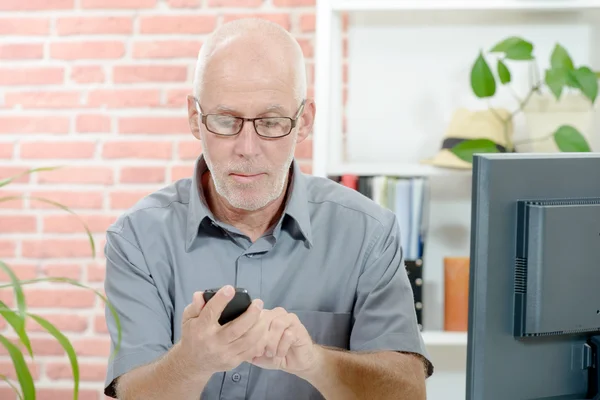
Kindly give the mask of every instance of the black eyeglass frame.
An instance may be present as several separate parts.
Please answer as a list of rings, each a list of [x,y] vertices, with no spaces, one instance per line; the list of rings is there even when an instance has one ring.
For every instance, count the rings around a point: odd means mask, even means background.
[[[208,126],[206,122],[209,115],[224,115],[222,114],[203,114],[200,107],[199,101],[195,96],[194,98],[195,102],[200,121],[201,121],[208,131],[216,135],[226,137],[230,137],[238,135],[242,130],[246,121],[252,121],[255,132],[258,136],[268,139],[279,139],[288,136],[296,126],[298,120],[301,116],[303,112],[306,101],[306,99],[303,99],[294,117],[295,118],[287,117],[267,117],[247,118],[235,116],[229,116],[238,120],[242,120],[239,130],[237,132],[230,134],[224,134],[212,131]],[[283,118],[290,120],[291,124],[289,131],[283,135],[275,136],[267,136],[259,134],[255,121],[275,119],[281,119]]]

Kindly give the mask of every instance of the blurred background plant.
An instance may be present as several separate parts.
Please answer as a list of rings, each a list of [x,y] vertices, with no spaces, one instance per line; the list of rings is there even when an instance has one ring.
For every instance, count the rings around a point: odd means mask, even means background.
[[[15,382],[5,375],[0,375],[0,379],[6,382],[15,392],[18,398],[22,400],[36,400],[36,386],[25,357],[35,362],[34,354],[26,327],[27,318],[31,318],[58,341],[67,354],[71,366],[73,381],[73,399],[78,399],[80,382],[78,357],[68,337],[47,320],[38,315],[28,312],[23,286],[42,282],[65,283],[84,289],[91,290],[104,301],[115,319],[118,330],[118,340],[110,357],[114,357],[118,353],[121,342],[121,329],[119,317],[114,308],[102,293],[75,280],[62,277],[50,277],[34,279],[20,280],[10,266],[0,259],[0,269],[8,276],[10,283],[0,285],[1,290],[12,290],[16,308],[12,308],[0,300],[0,315],[11,327],[16,337],[12,338],[0,334],[0,344],[7,350],[12,362],[18,382]],[[88,236],[92,258],[95,257],[95,243],[89,228],[79,216],[67,207],[60,203],[40,197],[27,196],[31,200],[50,204],[76,216],[80,221]],[[31,169],[17,175],[0,180],[0,188],[4,188],[14,181],[24,175],[56,169],[61,167],[43,167]],[[0,202],[4,202],[22,199],[24,196],[0,196]],[[26,350],[26,357],[22,351]]]
[[[579,94],[585,97],[590,112],[598,94],[598,83],[600,72],[594,72],[589,66],[575,65],[568,51],[560,43],[555,45],[550,56],[550,66],[541,73],[534,52],[534,47],[531,42],[517,36],[510,36],[494,45],[486,55],[482,49],[471,67],[470,82],[472,91],[477,98],[489,101],[498,93],[499,86],[508,87],[519,106],[504,119],[492,107],[488,108],[502,123],[504,127],[505,152],[515,152],[518,145],[545,140],[552,139],[560,152],[589,152],[591,149],[587,139],[574,124],[558,123],[552,132],[544,132],[540,135],[531,135],[530,139],[515,142],[508,134],[510,125],[520,112],[526,111],[534,95],[544,96],[549,91],[556,102],[562,101],[567,92]],[[478,138],[463,141],[450,149],[456,156],[468,162],[472,162],[473,153],[492,153],[501,151],[495,142],[489,139]],[[521,99],[510,85],[514,80],[508,61],[527,62],[532,72],[531,82],[526,95]],[[541,118],[552,118],[558,109],[549,107],[546,99]],[[494,74],[486,58],[492,55],[496,57]],[[577,112],[569,115],[579,124]]]

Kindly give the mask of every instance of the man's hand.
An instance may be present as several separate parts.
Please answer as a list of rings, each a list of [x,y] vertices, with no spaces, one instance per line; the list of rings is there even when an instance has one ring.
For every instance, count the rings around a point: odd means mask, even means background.
[[[203,292],[194,292],[193,301],[184,310],[182,320],[182,326],[181,345],[188,364],[200,373],[210,375],[214,373],[233,369],[245,360],[249,362],[255,357],[262,355],[267,342],[267,334],[269,326],[266,320],[261,318],[263,304],[261,300],[254,300],[246,312],[234,320],[222,326],[218,322],[220,315],[234,295],[234,289],[230,286],[225,286],[218,291],[208,303],[204,303]]]
[[[268,330],[266,337],[265,355],[256,357],[251,361],[255,365],[267,369],[279,369],[294,374],[298,374],[313,368],[317,362],[318,352],[308,332],[296,315],[292,313],[288,313],[285,309],[279,307],[272,310],[263,310],[261,318],[268,325]]]

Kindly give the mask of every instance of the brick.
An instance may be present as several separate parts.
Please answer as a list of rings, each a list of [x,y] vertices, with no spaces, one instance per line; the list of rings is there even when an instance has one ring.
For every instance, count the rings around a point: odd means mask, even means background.
[[[75,126],[76,132],[81,133],[103,133],[111,131],[111,122],[110,117],[106,115],[94,114],[81,114],[76,117]]]
[[[37,277],[37,266],[33,264],[20,264],[10,263],[8,266],[17,277],[18,279],[22,280],[33,279]],[[10,278],[7,273],[2,270],[0,272],[0,282],[9,282]]]
[[[24,174],[19,177],[16,177],[29,169],[25,167],[0,167],[0,180],[8,178],[15,177],[10,184],[19,183],[30,183],[31,174]]]
[[[305,140],[301,142],[296,146],[295,155],[296,158],[305,159],[312,159],[313,151],[313,144],[312,139],[305,139]]]
[[[141,189],[137,191],[116,191],[112,192],[109,196],[110,208],[114,210],[122,210],[130,208],[147,195],[151,193],[151,190],[142,191]],[[0,240],[0,250],[1,248],[1,242]]]
[[[118,122],[118,133],[135,134],[177,134],[190,133],[190,130],[188,122],[185,118],[179,117],[121,117]]]
[[[17,380],[14,364],[10,361],[0,361],[0,374],[4,375],[13,380]],[[28,355],[24,352],[26,363],[32,376],[35,380],[39,379],[40,375],[40,368],[38,363],[30,361]],[[16,398],[13,391],[12,397],[3,397],[0,391],[0,398],[5,399],[11,399],[11,400]],[[4,354],[6,354],[6,350],[4,350]],[[17,385],[18,387],[18,380]]]
[[[162,65],[157,65],[137,66],[132,65],[128,66],[115,66],[113,70],[113,83],[130,83],[153,82],[187,82],[188,67],[184,66]]]
[[[99,34],[131,34],[133,31],[133,19],[130,17],[86,17],[69,17],[57,18],[56,23],[56,28],[58,35],[62,35]]]
[[[0,215],[0,233],[4,234],[9,233],[32,233],[36,232],[37,228],[37,222],[35,216],[18,215]]]
[[[92,263],[85,266],[87,273],[87,278],[88,282],[104,282],[105,278],[106,271],[105,264],[99,263]]]
[[[106,322],[106,317],[103,315],[99,315],[94,317],[94,331],[97,333],[108,333],[108,330]]]
[[[16,252],[16,242],[11,240],[5,239],[0,239],[0,257],[3,257],[12,258],[15,256]]]
[[[46,233],[75,233],[84,232],[83,222],[87,225],[88,229],[93,233],[104,233],[111,224],[115,222],[116,218],[115,216],[107,215],[82,215],[79,212],[77,217],[71,214],[66,214],[47,216],[43,216],[43,227],[42,231]]]
[[[171,159],[173,144],[169,142],[129,141],[114,141],[104,143],[102,154],[102,158],[107,159],[161,159],[166,160]]]
[[[166,91],[166,100],[165,105],[171,107],[182,107],[187,108],[187,97],[192,91],[188,88],[184,89],[174,89]]]
[[[193,173],[193,165],[186,165],[184,166],[172,166],[171,173],[171,182],[174,182],[181,179],[191,178]]]
[[[46,277],[56,277],[73,279],[78,281],[81,279],[82,271],[82,266],[75,264],[49,264],[42,267],[42,271]]]
[[[42,59],[44,55],[44,45],[41,43],[24,43],[20,44],[0,44],[0,59],[8,60],[31,59]]]
[[[203,42],[195,40],[162,40],[160,41],[138,41],[133,44],[133,58],[141,59],[144,58],[196,58]]]
[[[65,134],[69,132],[69,118],[65,116],[28,116],[20,115],[18,116],[0,116],[0,134],[18,134],[37,133],[60,134]]]
[[[0,68],[0,86],[11,85],[38,85],[59,84],[64,82],[64,67],[13,67],[11,68]]]
[[[316,4],[316,0],[273,0],[273,5],[277,7],[314,7]]]
[[[80,107],[80,93],[75,91],[29,91],[25,92],[7,92],[5,95],[5,105],[9,107],[21,106],[23,108],[28,108],[32,109],[39,108],[71,108]]]
[[[113,170],[109,167],[72,166],[71,167],[59,169],[51,171],[45,171],[39,172],[37,178],[39,183],[47,184],[51,183],[70,184],[101,184],[106,185],[114,183]]]
[[[0,3],[0,10],[5,11],[30,11],[53,10],[71,9],[74,8],[75,0],[29,0],[25,1],[21,0],[2,0]]]
[[[86,257],[91,257],[92,253],[89,241],[86,239],[76,239],[70,238],[68,239],[57,239],[23,240],[22,247],[22,253],[24,258],[63,258]]]
[[[193,8],[200,7],[201,5],[201,0],[168,0],[168,3],[169,7],[174,8]]]
[[[145,34],[203,34],[212,32],[217,27],[217,16],[211,15],[172,15],[162,16],[140,16],[140,33]]]
[[[55,42],[50,44],[50,58],[54,59],[69,60],[94,59],[118,59],[125,55],[125,46],[123,42],[119,41],[110,41],[105,41],[66,42]]]
[[[314,54],[313,44],[312,46],[311,40],[307,39],[297,39],[298,43],[299,43],[305,58],[312,58]]]
[[[0,198],[13,197],[20,197],[18,198],[13,198],[9,200],[0,201],[0,209],[23,209],[23,193],[16,191],[0,190]],[[2,179],[5,177],[1,177],[0,179]]]
[[[79,375],[80,381],[85,382],[87,381],[92,382],[98,382],[104,379],[106,372],[106,365],[103,363],[97,363],[79,362]],[[67,380],[71,381],[73,378],[72,369],[70,363],[62,362],[48,362],[45,369],[47,377],[52,380]]]
[[[45,142],[35,141],[37,142],[21,143],[20,155],[22,159],[88,159],[94,157],[95,148],[96,144],[89,142]]]
[[[163,183],[165,180],[165,167],[122,167],[120,175],[120,183]]]
[[[9,159],[13,157],[14,151],[14,145],[11,143],[0,143],[0,159]]]
[[[310,163],[300,163],[300,167],[301,171],[307,174],[312,174],[312,164]]]
[[[157,0],[81,0],[81,7],[85,9],[87,8],[92,9],[128,9],[149,8],[153,8],[156,6]]]
[[[208,0],[208,6],[211,7],[257,7],[262,6],[263,0]]]
[[[100,66],[73,66],[71,70],[70,78],[73,82],[78,83],[100,83],[105,81],[105,74],[103,68]]]
[[[94,107],[122,108],[145,107],[155,107],[160,105],[161,92],[157,89],[102,89],[92,91],[88,94],[87,105]]]
[[[0,35],[5,36],[11,35],[28,36],[47,36],[50,32],[50,19],[46,18],[21,18],[5,17],[0,19]]]
[[[197,159],[200,155],[202,151],[202,144],[200,140],[190,140],[184,141],[179,142],[178,147],[178,156],[180,160],[193,160]]]
[[[62,284],[55,283],[53,288],[28,288],[24,289],[27,303],[29,307],[44,308],[88,308],[93,306],[96,300],[96,295],[91,291],[86,289],[69,286],[60,287]],[[62,242],[67,243],[68,239]]]
[[[110,355],[110,339],[107,335],[103,337],[92,337],[80,338],[73,341],[73,346],[78,356],[100,356],[105,357]]]
[[[31,197],[38,197],[48,199],[66,206],[72,209],[101,209],[103,205],[103,193],[99,191],[92,191],[88,192],[84,191],[77,191],[72,190],[68,191],[36,191],[31,193]],[[31,208],[42,209],[51,209],[58,210],[56,207],[50,204],[32,200],[30,206]]]
[[[66,389],[60,388],[40,388],[37,392],[36,400],[63,400],[73,398],[73,389],[71,388]],[[78,400],[97,400],[99,395],[98,390],[88,389],[80,389],[78,395]]]
[[[259,13],[255,14],[225,14],[224,17],[223,24],[237,19],[254,17],[257,18],[265,19],[278,24],[288,31],[290,28],[290,14],[279,14],[275,13],[271,14],[263,13]]]
[[[301,32],[305,33],[308,32],[314,32],[316,27],[316,18],[314,13],[310,13],[308,14],[302,14],[300,17],[300,28]]]
[[[84,332],[88,326],[88,317],[84,316],[76,315],[72,313],[64,314],[60,314],[36,313],[57,327],[60,331],[65,333]],[[34,320],[28,318],[27,323],[27,330],[33,332],[46,332],[46,330]]]

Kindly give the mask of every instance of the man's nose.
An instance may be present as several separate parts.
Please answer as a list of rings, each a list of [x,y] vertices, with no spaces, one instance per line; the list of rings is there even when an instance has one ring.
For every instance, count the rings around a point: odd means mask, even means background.
[[[261,140],[257,134],[254,127],[253,121],[245,120],[243,126],[243,127],[236,139],[236,144],[235,148],[236,154],[242,155],[248,157],[256,156],[259,153],[260,147],[259,141]]]

